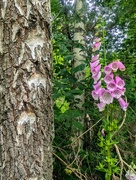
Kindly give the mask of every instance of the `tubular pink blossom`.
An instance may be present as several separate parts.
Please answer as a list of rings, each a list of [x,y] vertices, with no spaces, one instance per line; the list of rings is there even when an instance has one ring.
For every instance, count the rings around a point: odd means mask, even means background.
[[[119,61],[118,62],[118,69],[119,67],[120,71],[124,71],[125,69],[125,67],[123,63]]]
[[[107,85],[107,89],[111,91],[112,91],[116,89],[116,85],[114,80],[113,80]]]
[[[101,77],[101,71],[99,71],[99,73],[97,75],[93,76],[94,82],[95,85]]]
[[[94,83],[93,87],[95,90],[99,88],[100,88],[101,84],[101,80],[99,81],[95,84]]]
[[[113,80],[114,75],[111,73],[112,74],[107,74],[104,78],[105,83],[108,84]]]
[[[99,112],[101,112],[105,109],[106,103],[100,102],[101,103],[97,104],[98,109],[99,107]]]
[[[118,99],[125,93],[123,91],[119,89],[115,89],[112,93],[112,96],[117,99]]]
[[[105,90],[100,96],[100,101],[106,104],[109,104],[113,102],[113,97],[110,91],[109,90]]]
[[[105,66],[104,69],[104,71],[106,75],[111,73],[112,72],[112,68],[109,66]]]
[[[101,67],[100,63],[99,65],[94,68],[91,68],[91,71],[93,76],[97,75],[100,71]]]
[[[95,55],[90,59],[92,59],[92,63],[93,62],[99,59],[99,54]]]
[[[123,89],[125,85],[124,80],[123,80],[118,76],[116,76],[115,79],[116,86],[120,89]]]
[[[96,42],[92,45],[93,51],[93,52],[99,50],[101,45],[101,42]]]
[[[98,100],[99,99],[99,95],[97,94],[95,90],[94,89],[91,93],[94,100]]]
[[[119,103],[121,107],[124,111],[126,111],[128,106],[128,103],[125,102],[123,98],[119,98]]]
[[[90,67],[92,68],[96,67],[99,63],[99,60],[97,60],[95,61],[90,63]]]
[[[111,68],[115,73],[118,69],[118,61],[115,61],[111,63],[107,66],[111,67]]]
[[[99,95],[100,97],[101,95],[105,90],[105,88],[102,88],[100,87],[94,91]]]

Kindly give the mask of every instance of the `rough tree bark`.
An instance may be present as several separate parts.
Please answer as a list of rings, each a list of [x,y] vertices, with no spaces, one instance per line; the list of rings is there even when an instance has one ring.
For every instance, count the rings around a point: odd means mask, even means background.
[[[0,180],[52,180],[52,150],[53,128],[53,115],[51,93],[51,80],[52,74],[51,51],[52,50],[51,43],[50,12],[50,0],[1,0],[0,3],[0,172]]]

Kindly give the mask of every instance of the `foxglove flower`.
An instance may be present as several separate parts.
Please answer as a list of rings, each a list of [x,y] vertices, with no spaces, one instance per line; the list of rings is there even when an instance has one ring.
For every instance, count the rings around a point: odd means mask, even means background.
[[[116,84],[114,80],[112,80],[112,82],[111,80],[109,84],[108,82],[107,88],[108,90],[113,91],[116,89]]]
[[[106,103],[100,102],[101,103],[97,104],[97,108],[98,107],[100,112],[101,112],[105,109]]]
[[[108,84],[113,80],[114,75],[111,73],[112,74],[107,74],[104,78],[105,83]]]
[[[99,94],[94,90],[93,89],[92,93],[91,93],[94,100],[98,100],[99,98]]]
[[[94,82],[95,85],[101,77],[101,71],[99,71],[99,73],[97,75],[93,76]]]
[[[123,91],[119,89],[114,89],[116,90],[112,91],[112,96],[117,99],[118,99],[125,93]]]
[[[101,80],[99,81],[95,84],[94,83],[93,87],[95,90],[99,88],[100,88],[101,84]]]
[[[109,66],[105,66],[104,69],[104,71],[106,75],[111,73],[112,72],[112,68]]]
[[[122,62],[118,61],[118,67],[120,71],[124,71],[125,69],[125,67]]]
[[[92,68],[96,67],[99,63],[99,60],[97,60],[95,61],[90,63],[90,67]]]
[[[114,72],[116,72],[118,69],[118,61],[115,61],[113,62],[108,65],[113,71]]]
[[[124,101],[124,99],[123,98],[119,98],[119,103],[121,107],[125,112],[127,108],[128,107],[128,103]]]
[[[105,90],[100,96],[100,102],[102,102],[106,104],[111,104],[113,101],[113,97],[110,91],[109,90]]]
[[[101,67],[100,63],[99,65],[94,68],[91,68],[91,71],[93,76],[97,75],[100,71]]]
[[[94,52],[100,49],[101,43],[102,42],[96,42],[92,45],[93,51]]]
[[[97,54],[92,57],[92,62],[93,62],[99,59],[99,54]]]
[[[125,85],[124,80],[123,80],[118,76],[116,76],[115,79],[116,85],[119,89],[123,89]]]

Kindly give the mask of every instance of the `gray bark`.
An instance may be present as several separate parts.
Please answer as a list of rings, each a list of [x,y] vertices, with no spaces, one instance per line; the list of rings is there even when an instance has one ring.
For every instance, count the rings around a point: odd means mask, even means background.
[[[75,21],[74,30],[75,28],[74,35],[74,41],[78,41],[82,46],[85,46],[85,25],[84,21],[85,13],[85,4],[86,2],[82,0],[76,0],[75,3],[75,13],[76,13],[78,18]],[[82,47],[74,47],[73,52],[75,53],[73,65],[73,68],[75,68],[80,65],[83,64],[85,64],[85,58],[84,60],[85,52],[80,48]],[[75,95],[76,106],[78,109],[83,111],[84,110],[83,105],[85,101],[85,98],[84,93],[80,95]],[[85,76],[85,69],[80,71],[79,71],[75,73],[75,77],[77,78],[78,82],[82,82],[84,80]],[[75,144],[76,148],[79,147],[79,151],[81,149],[83,145],[83,141],[82,138],[79,138],[76,142]],[[84,115],[82,115],[82,116],[78,118],[78,120],[82,125],[84,128]],[[81,132],[83,131],[79,131],[75,136],[74,140],[83,133]]]
[[[50,0],[1,0],[0,3],[0,180],[52,180],[52,150],[53,128],[53,115],[51,94],[52,85],[51,83],[52,73],[51,50],[52,52],[51,41],[50,14]]]

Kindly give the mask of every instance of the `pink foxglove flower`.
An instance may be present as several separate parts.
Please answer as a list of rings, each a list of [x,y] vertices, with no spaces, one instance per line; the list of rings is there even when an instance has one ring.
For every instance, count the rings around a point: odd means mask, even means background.
[[[90,63],[90,67],[92,68],[96,67],[99,63],[99,60],[97,60],[95,61]]]
[[[115,79],[116,85],[119,89],[123,89],[125,85],[124,80],[123,80],[118,76],[116,76]]]
[[[107,74],[104,78],[105,83],[108,84],[113,80],[114,75],[111,73],[112,74]]]
[[[99,73],[97,75],[93,76],[94,82],[95,85],[101,77],[101,71],[99,71]]]
[[[94,90],[93,89],[92,93],[91,93],[94,100],[98,100],[99,98],[99,94]]]
[[[105,88],[103,88],[99,87],[99,88],[94,91],[99,95],[99,98],[104,91],[105,93]]]
[[[93,62],[99,59],[99,54],[95,55],[92,57],[92,62]]]
[[[101,65],[96,66],[95,68],[91,68],[91,71],[93,76],[97,75],[100,71],[101,67]]]
[[[109,104],[113,102],[113,97],[110,91],[109,90],[105,90],[100,96],[100,102],[102,102],[106,104]]]
[[[105,74],[110,74],[112,72],[112,68],[109,66],[105,66],[104,69]]]
[[[92,45],[93,51],[94,52],[100,49],[101,43],[102,42],[96,42]]]
[[[118,62],[118,67],[120,71],[124,71],[125,69],[125,67],[123,63],[119,61]]]
[[[97,108],[98,107],[100,112],[101,112],[105,109],[106,103],[100,102],[101,103],[97,104]]]
[[[113,80],[107,85],[107,89],[111,91],[114,91],[116,88],[116,84],[114,80]]]
[[[119,89],[114,89],[116,90],[112,91],[112,96],[117,99],[118,99],[125,93],[123,91]]]
[[[115,73],[118,69],[118,61],[115,61],[111,63],[108,65]]]
[[[101,84],[101,80],[99,81],[95,84],[94,83],[93,87],[95,90],[99,88],[100,88]]]
[[[121,107],[125,112],[127,108],[128,107],[128,103],[124,101],[124,99],[123,98],[119,98],[119,103]]]

